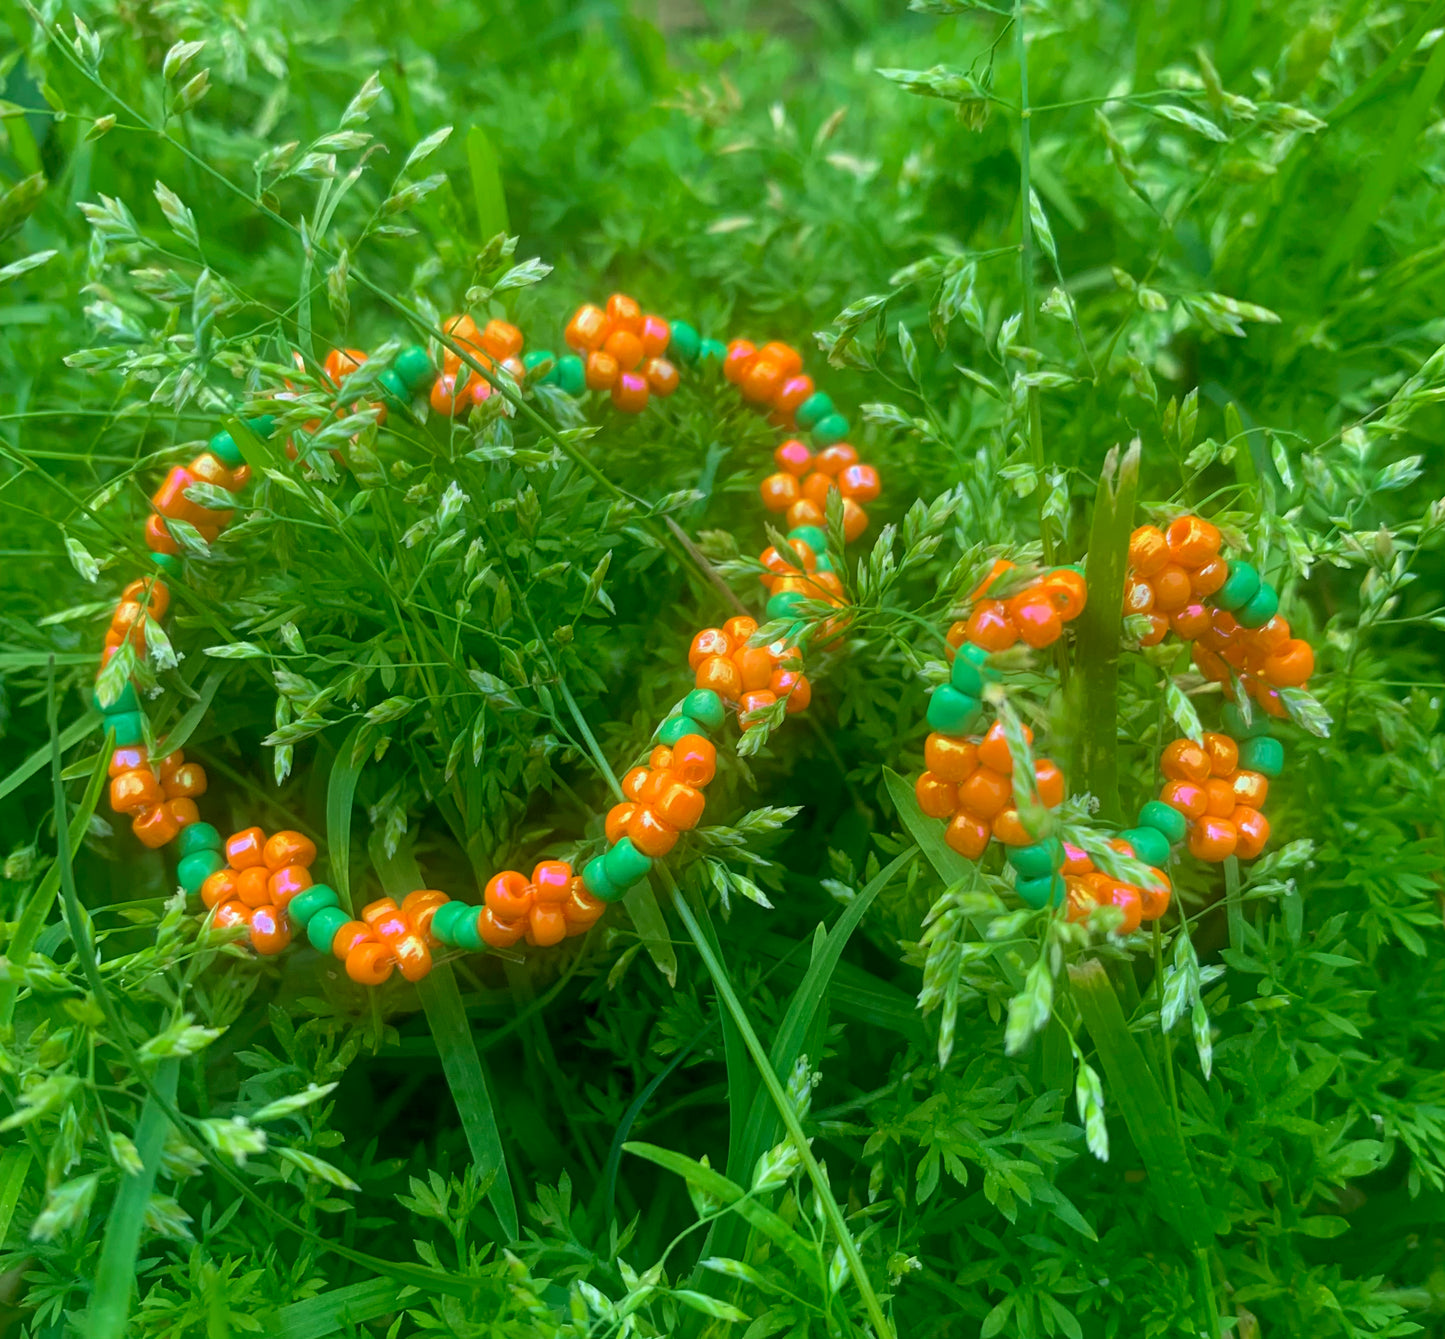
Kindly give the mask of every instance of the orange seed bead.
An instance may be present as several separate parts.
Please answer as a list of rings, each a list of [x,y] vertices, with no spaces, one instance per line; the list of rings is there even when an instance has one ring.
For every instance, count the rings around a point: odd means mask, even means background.
[[[974,860],[978,859],[986,849],[992,837],[990,823],[966,811],[960,811],[954,815],[945,832],[945,840],[949,847],[965,857]]]
[[[768,510],[776,512],[786,510],[799,500],[800,486],[798,479],[791,473],[776,473],[765,478],[760,485],[760,492],[764,505]]]
[[[292,865],[308,867],[316,860],[317,848],[311,839],[294,830],[281,830],[271,836],[263,848],[263,862],[273,871]]]
[[[958,809],[958,787],[929,771],[924,771],[915,782],[915,795],[920,808],[927,816],[937,819],[950,819]]]
[[[132,831],[148,848],[157,849],[174,839],[182,826],[166,804],[158,804],[142,810],[132,821]]]
[[[662,820],[655,810],[646,805],[638,805],[629,819],[626,834],[639,851],[652,858],[659,858],[668,854],[676,843],[679,831]]]

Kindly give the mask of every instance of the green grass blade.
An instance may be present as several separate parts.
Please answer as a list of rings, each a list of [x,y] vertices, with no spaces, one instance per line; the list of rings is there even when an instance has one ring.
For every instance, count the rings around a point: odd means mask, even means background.
[[[184,747],[189,741],[195,730],[205,718],[230,666],[225,665],[211,671],[202,682],[197,699],[181,717],[157,746],[158,756],[164,756]]]
[[[447,1080],[459,1113],[471,1155],[484,1180],[491,1177],[487,1195],[509,1241],[516,1241],[520,1231],[515,1199],[487,1079],[450,965],[438,964],[417,987]],[[371,856],[387,894],[400,902],[409,892],[426,886],[410,852],[399,851],[393,856],[386,856],[378,833],[369,844]]]
[[[123,1177],[105,1227],[86,1331],[94,1339],[119,1339],[125,1331],[135,1288],[135,1267],[146,1208],[151,1196],[169,1122],[159,1101],[149,1095],[144,1102],[136,1133],[136,1146],[142,1165],[140,1172]],[[156,1091],[169,1101],[175,1100],[181,1059],[172,1056],[161,1061],[153,1078]]]
[[[655,894],[649,883],[643,880],[628,890],[624,897],[624,904],[642,942],[654,964],[663,974],[672,986],[676,986],[677,960],[667,923]]]
[[[28,1144],[19,1144],[8,1149],[0,1160],[0,1241],[4,1240],[7,1234],[33,1158],[32,1150]]]
[[[277,1313],[269,1332],[273,1339],[322,1339],[342,1331],[353,1333],[356,1327],[397,1310],[401,1305],[399,1288],[395,1280],[374,1279],[331,1291],[284,1307]]]
[[[474,201],[477,213],[478,240],[484,242],[508,229],[508,214],[504,188],[496,153],[485,130],[480,126],[472,126],[467,133],[466,149]]]
[[[36,751],[0,782],[0,800],[10,794],[49,763],[51,751],[49,743]],[[103,718],[100,712],[91,711],[62,731],[59,744],[63,753],[99,727]]]
[[[1117,447],[1110,452],[1098,484],[1091,529],[1086,574],[1089,601],[1077,621],[1077,661],[1070,688],[1076,707],[1072,718],[1081,721],[1071,790],[1089,792],[1099,799],[1101,819],[1118,822],[1122,815],[1118,790],[1117,693],[1123,597],[1141,454],[1136,440],[1119,460]]]
[[[328,782],[326,812],[327,854],[331,885],[337,893],[343,907],[353,909],[349,881],[349,865],[352,811],[356,788],[367,756],[356,757],[358,740],[367,723],[359,721],[346,737],[333,764]]]
[[[1211,1218],[1188,1157],[1188,1152],[1171,1109],[1144,1054],[1128,1027],[1115,990],[1101,962],[1094,960],[1069,968],[1073,994],[1108,1079],[1107,1102],[1119,1111],[1144,1162],[1159,1213],[1194,1250],[1212,1244]]]
[[[945,884],[950,885],[971,881],[975,872],[974,864],[947,845],[944,835],[945,827],[943,823],[924,814],[918,804],[913,786],[892,769],[885,766],[883,770],[886,789],[909,836],[913,839]]]

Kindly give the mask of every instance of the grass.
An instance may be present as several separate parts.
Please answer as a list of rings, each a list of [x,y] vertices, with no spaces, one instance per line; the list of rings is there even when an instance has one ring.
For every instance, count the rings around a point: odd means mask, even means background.
[[[1442,1331],[1441,855],[1442,397],[1441,3],[990,4],[835,0],[781,8],[538,3],[332,10],[254,3],[0,13],[0,741],[4,979],[0,981],[0,1335],[521,1335],[1399,1335]],[[817,659],[811,710],[724,761],[703,828],[662,878],[557,952],[460,958],[423,985],[361,994],[306,951],[263,965],[200,929],[174,898],[171,868],[110,820],[88,689],[108,610],[141,555],[140,524],[157,474],[291,376],[300,464],[255,439],[249,508],[175,593],[169,638],[140,669],[152,732],[208,767],[208,817],[308,831],[352,906],[417,880],[472,897],[495,869],[588,854],[620,777],[687,686],[686,639],[757,599],[751,558],[768,542],[755,494],[773,434],[706,378],[631,421],[541,394],[466,426],[401,415],[361,434],[316,383],[328,347],[410,341],[465,305],[517,321],[532,347],[556,347],[571,308],[620,288],[713,334],[786,338],[804,349],[886,487],[845,575],[856,604],[846,636]],[[1087,944],[1012,898],[995,855],[974,868],[946,848],[911,796],[948,614],[994,556],[1087,563],[1094,592],[1113,586],[1127,521],[1206,512],[1273,582],[1320,665],[1267,804],[1275,836],[1259,862],[1175,869],[1176,907],[1153,935]],[[1125,652],[1104,600],[1058,660],[1022,665],[1001,709],[1104,805],[1128,814],[1155,788],[1161,748],[1218,706],[1174,646]]]

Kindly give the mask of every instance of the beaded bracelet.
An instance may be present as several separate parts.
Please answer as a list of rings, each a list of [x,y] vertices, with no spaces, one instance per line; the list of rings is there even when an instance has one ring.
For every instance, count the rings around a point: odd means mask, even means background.
[[[605,818],[606,849],[577,872],[565,861],[542,860],[529,875],[505,869],[487,882],[481,907],[428,888],[372,902],[353,920],[335,890],[311,879],[317,846],[301,833],[248,827],[223,840],[194,803],[208,788],[204,769],[178,751],[154,760],[143,746],[147,730],[132,681],[111,701],[94,700],[116,745],[109,761],[111,806],[131,818],[134,835],[152,849],[176,842],[180,889],[199,898],[221,927],[243,926],[257,954],[277,955],[300,930],[315,948],[341,959],[351,980],[378,986],[397,969],[410,981],[427,975],[437,948],[477,951],[526,943],[545,947],[586,931],[700,820],[717,757],[710,737],[723,728],[731,705],[747,731],[781,701],[784,716],[806,709],[812,692],[801,663],[809,628],[792,644],[752,645],[759,623],[741,615],[695,634],[688,652],[696,686],[661,724],[646,767],[632,768],[621,783],[625,798]],[[879,495],[879,477],[844,440],[849,424],[802,371],[802,357],[786,344],[706,341],[687,323],[645,314],[632,298],[615,293],[604,308],[582,306],[566,327],[571,354],[524,353],[522,331],[500,319],[480,327],[465,313],[443,323],[448,340],[439,371],[422,346],[404,348],[377,380],[385,399],[370,406],[377,419],[423,395],[437,414],[461,417],[492,396],[502,370],[521,388],[539,380],[575,396],[606,389],[619,411],[641,413],[651,395],[671,395],[680,379],[669,350],[685,365],[719,368],[776,426],[810,432],[817,454],[796,437],[782,442],[760,493],[767,508],[787,514],[789,555],[771,546],[761,555],[769,618],[799,617],[813,600],[825,608],[845,603],[823,527],[830,492],[841,494],[844,532],[854,539],[869,523],[861,504]],[[239,494],[251,473],[232,434],[222,431],[188,466],[173,468],[155,495],[144,533],[157,573],[127,585],[107,633],[101,670],[126,642],[143,651],[147,619],[160,620],[170,603],[166,579],[180,577],[180,548],[170,524],[184,521],[213,543],[233,513],[204,506],[187,495],[196,482]],[[337,392],[368,357],[361,349],[332,349],[323,370]],[[277,424],[269,414],[246,421],[247,430],[269,439]]]

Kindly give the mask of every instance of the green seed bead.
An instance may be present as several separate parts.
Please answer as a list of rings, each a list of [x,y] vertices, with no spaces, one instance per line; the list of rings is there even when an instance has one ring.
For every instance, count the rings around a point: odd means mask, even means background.
[[[321,953],[330,953],[333,940],[340,929],[351,918],[338,906],[323,908],[312,917],[306,928],[307,937],[311,944]]]
[[[683,701],[681,710],[685,715],[690,717],[708,732],[721,729],[726,719],[726,708],[721,698],[715,691],[708,689],[695,689],[687,694]]]
[[[1213,602],[1220,608],[1233,612],[1248,603],[1260,588],[1260,576],[1250,563],[1240,560],[1236,560],[1229,563],[1229,574],[1224,584],[1214,595]]]
[[[548,369],[537,379],[543,382],[549,382],[555,379],[556,365],[556,354],[550,350],[540,349],[526,353],[522,360],[525,369],[529,372],[546,364]]]
[[[835,573],[836,569],[834,564],[826,552],[816,555],[815,564],[815,570],[819,572]]]
[[[820,527],[812,525],[802,525],[793,528],[787,532],[786,539],[799,539],[806,543],[814,550],[815,554],[821,557],[827,550],[828,542],[826,532]]]
[[[580,396],[586,391],[585,368],[581,359],[575,355],[567,354],[558,359],[554,369],[555,383],[566,393],[573,396]]]
[[[179,855],[183,857],[206,850],[221,851],[225,845],[217,829],[211,824],[199,821],[190,824],[181,830],[177,841]]]
[[[603,858],[605,874],[614,887],[625,889],[629,888],[647,876],[652,869],[653,861],[637,849],[629,837],[623,837],[606,852]]]
[[[236,469],[245,463],[241,452],[229,431],[222,431],[211,438],[208,443],[208,451],[230,469]]]
[[[816,391],[799,406],[794,415],[797,426],[804,431],[810,430],[819,422],[835,412],[833,403],[827,393]]]
[[[466,914],[458,916],[452,926],[455,945],[464,951],[473,953],[484,952],[488,947],[480,934],[480,922],[481,908],[465,903]]]
[[[700,345],[698,357],[698,365],[705,370],[715,370],[721,368],[726,357],[726,346],[720,341],[713,339],[703,339]]]
[[[671,747],[687,734],[704,734],[703,727],[689,715],[678,713],[666,719],[658,731],[657,738],[661,744]]]
[[[286,911],[289,918],[304,929],[315,915],[327,908],[339,907],[339,897],[333,889],[323,884],[314,884],[291,899],[287,906]]]
[[[1279,605],[1278,595],[1272,586],[1263,582],[1256,593],[1235,615],[1241,626],[1252,629],[1261,627],[1276,615]]]
[[[1268,736],[1258,736],[1244,740],[1239,746],[1239,765],[1241,769],[1257,772],[1271,778],[1278,777],[1283,770],[1284,750],[1280,741]]]
[[[1015,884],[1015,890],[1023,902],[1031,908],[1038,909],[1047,906],[1059,906],[1063,904],[1065,893],[1065,885],[1062,877],[1056,873],[1045,877],[1021,879]]]
[[[140,708],[138,697],[133,684],[127,679],[117,700],[108,705],[103,705],[96,690],[92,692],[92,705],[107,716],[120,714],[138,712]]]
[[[405,348],[399,352],[391,366],[405,385],[409,395],[415,395],[424,387],[428,387],[435,376],[435,370],[428,352],[423,346],[413,345]]]
[[[1130,844],[1137,858],[1147,865],[1163,868],[1170,857],[1170,844],[1168,838],[1158,829],[1147,825],[1125,830],[1119,836]]]
[[[945,684],[935,689],[928,706],[927,719],[930,728],[944,734],[956,735],[966,733],[978,715],[980,704],[977,698],[960,691],[950,685]]]
[[[209,875],[226,867],[226,858],[217,850],[201,850],[185,856],[179,861],[177,869],[177,881],[188,895],[196,895]]]
[[[1187,830],[1187,824],[1183,814],[1161,801],[1155,800],[1146,803],[1141,809],[1139,819],[1139,826],[1153,828],[1160,832],[1172,846],[1184,840]]]
[[[1062,846],[1055,840],[1023,846],[1007,847],[1007,859],[1017,872],[1021,879],[1034,880],[1046,879],[1061,868],[1063,856]]]
[[[144,726],[142,714],[138,711],[130,711],[105,716],[104,726],[113,729],[115,744],[119,746],[139,745],[144,741]]]
[[[770,597],[766,607],[767,620],[799,618],[804,598],[799,592],[786,591]]]
[[[393,367],[383,372],[378,379],[378,384],[386,395],[396,402],[404,405],[408,403],[412,397],[410,388]]]
[[[605,902],[616,902],[624,896],[625,890],[615,885],[607,874],[604,856],[597,856],[584,867],[582,878],[586,888],[594,897]]]
[[[1261,711],[1256,710],[1247,724],[1243,714],[1235,703],[1224,703],[1221,714],[1225,732],[1237,741],[1270,734],[1271,730],[1269,718]]]
[[[268,439],[275,433],[275,416],[270,414],[263,414],[245,421],[247,428],[257,436],[263,439]]]
[[[151,553],[151,563],[162,571],[165,575],[178,578],[182,572],[182,563],[180,558],[175,555],[159,553]]]
[[[835,412],[824,417],[815,424],[811,433],[815,447],[824,448],[845,441],[848,435],[850,425],[846,418]]]
[[[670,323],[670,338],[668,350],[684,363],[691,364],[697,360],[701,351],[702,342],[699,332],[689,323],[679,320]]]
[[[431,923],[431,934],[445,944],[455,945],[455,924],[460,916],[470,909],[468,904],[453,899],[439,906],[434,913]],[[295,906],[295,898],[290,906]]]

